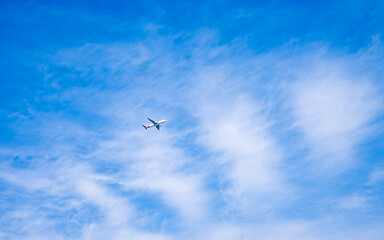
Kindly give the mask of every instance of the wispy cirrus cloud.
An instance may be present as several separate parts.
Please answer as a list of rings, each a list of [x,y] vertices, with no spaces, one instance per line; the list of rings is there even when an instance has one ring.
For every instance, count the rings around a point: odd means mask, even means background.
[[[373,170],[370,175],[368,179],[367,185],[373,185],[378,184],[384,180],[384,169],[378,167],[378,168],[373,169]]]
[[[238,89],[237,81],[244,81],[237,74],[235,69],[224,64],[216,67],[196,71],[196,77],[199,81],[192,97],[195,101],[191,107],[198,122],[198,126],[196,130],[199,134],[197,140],[204,148],[212,154],[209,164],[215,166],[212,170],[220,173],[217,181],[222,182],[221,190],[228,202],[228,206],[252,215],[256,212],[262,212],[274,206],[272,203],[287,190],[287,186],[284,182],[284,175],[279,168],[282,160],[280,147],[275,143],[273,136],[269,132],[271,125],[263,111],[265,106],[252,99]],[[267,201],[262,200],[265,195],[269,196]],[[253,205],[254,201],[258,201],[258,206]]]
[[[334,61],[322,61],[314,66],[310,71],[305,71],[301,73],[297,82],[292,88],[293,100],[293,110],[296,118],[295,123],[302,131],[311,144],[312,158],[319,161],[318,167],[328,170],[334,167],[344,169],[350,167],[355,160],[354,153],[356,145],[369,133],[372,123],[376,116],[380,113],[382,105],[382,100],[374,86],[374,82],[362,76],[356,77],[350,75],[344,65]]]
[[[173,43],[181,36],[157,37],[137,42],[105,44],[92,44],[61,50],[47,57],[45,65],[47,94],[38,99],[45,106],[33,105],[16,129],[22,134],[35,134],[39,142],[28,141],[27,146],[5,151],[9,161],[1,165],[0,178],[8,184],[7,188],[20,188],[24,195],[13,192],[11,197],[25,199],[27,203],[5,204],[11,208],[23,207],[20,213],[11,209],[2,221],[5,237],[17,235],[8,221],[18,219],[20,223],[30,223],[32,218],[42,212],[47,213],[39,225],[24,229],[25,238],[39,237],[41,233],[60,239],[126,239],[235,239],[239,237],[269,239],[333,239],[338,227],[353,237],[353,223],[339,215],[339,210],[326,205],[336,196],[322,196],[327,202],[319,204],[306,194],[313,187],[308,179],[317,179],[310,170],[326,164],[329,169],[353,169],[360,143],[370,136],[371,123],[380,113],[380,100],[377,80],[367,73],[367,78],[351,77],[344,66],[354,66],[350,59],[370,59],[368,55],[346,55],[329,61],[331,50],[320,56],[304,47],[288,48],[282,55],[279,50],[257,55],[244,48],[218,44],[217,36],[206,30],[185,41],[183,48]],[[167,117],[168,122],[162,131],[137,130],[146,116]],[[24,168],[15,163],[15,155],[34,156]],[[372,234],[372,239],[380,239],[382,232],[362,225],[358,230]],[[39,204],[49,202],[46,209],[30,210],[29,197]],[[344,206],[358,206],[358,199],[345,199]],[[339,184],[333,179],[320,179],[331,188]],[[77,233],[71,235],[70,230],[54,230],[64,223]],[[297,55],[305,59],[316,59],[312,62],[297,64]],[[46,105],[52,105],[61,111],[47,113]],[[50,214],[62,216],[49,226]],[[324,215],[319,205],[329,210],[329,218]],[[336,197],[351,195],[347,191],[342,191]],[[17,218],[24,213],[29,217]],[[302,154],[304,148],[309,154]],[[311,214],[304,213],[306,208]]]

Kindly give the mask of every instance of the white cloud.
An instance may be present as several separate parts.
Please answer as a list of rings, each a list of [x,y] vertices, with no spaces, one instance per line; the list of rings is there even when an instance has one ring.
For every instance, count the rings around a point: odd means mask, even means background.
[[[195,172],[197,171],[193,168],[188,167],[193,161],[185,155],[182,150],[172,146],[176,143],[171,139],[178,139],[177,135],[173,135],[165,130],[158,132],[139,131],[131,132],[118,130],[112,142],[107,142],[101,144],[102,153],[122,152],[119,150],[125,148],[125,155],[111,160],[120,162],[125,161],[119,174],[118,183],[123,185],[128,190],[141,191],[158,194],[163,203],[175,209],[180,216],[182,223],[192,225],[203,221],[209,214],[208,205],[209,195],[204,188],[204,174]]]
[[[371,173],[368,180],[367,185],[374,185],[379,183],[383,181],[384,181],[384,169],[382,168],[375,168]]]
[[[269,125],[258,108],[255,103],[240,97],[233,99],[234,102],[223,104],[208,100],[211,103],[200,105],[202,106],[200,114],[201,125],[200,126],[202,134],[200,142],[202,142],[213,150],[225,154],[217,161],[224,164],[229,163],[230,172],[229,177],[235,182],[234,187],[235,195],[244,193],[248,190],[252,189],[263,192],[279,188],[280,176],[277,171],[278,165],[281,160],[279,149],[275,144],[272,137],[268,133],[268,129]]]
[[[89,44],[79,48],[63,50],[53,57],[55,64],[47,73],[54,80],[56,64],[71,69],[66,77],[88,81],[91,77],[105,84],[102,89],[94,86],[67,87],[60,94],[44,97],[45,101],[66,102],[82,113],[103,119],[106,126],[92,128],[86,118],[75,125],[74,119],[58,114],[42,114],[35,110],[33,127],[42,141],[34,144],[35,150],[18,149],[14,151],[39,156],[35,164],[23,170],[13,168],[6,164],[1,165],[0,177],[11,185],[22,187],[28,196],[43,197],[39,203],[48,198],[47,208],[82,211],[90,204],[98,218],[78,221],[79,239],[178,239],[183,236],[187,239],[235,239],[242,236],[246,239],[333,239],[334,225],[339,221],[313,220],[295,220],[296,216],[283,217],[285,211],[291,211],[307,199],[300,199],[310,184],[293,182],[293,178],[302,176],[301,156],[297,146],[287,152],[291,146],[277,137],[288,133],[280,126],[293,121],[304,136],[294,136],[295,140],[308,147],[315,162],[309,162],[310,167],[323,166],[344,169],[352,164],[356,157],[354,153],[356,146],[368,135],[371,122],[377,114],[381,105],[372,80],[364,81],[347,73],[341,65],[331,61],[323,60],[308,69],[296,65],[296,58],[273,53],[256,56],[249,53],[233,58],[233,50],[228,46],[212,46],[212,36],[198,36],[194,46],[187,50],[190,58],[184,59],[185,54],[172,49],[171,40],[160,39],[160,45],[156,45],[154,40],[136,44]],[[147,113],[159,116],[175,117],[160,132],[141,129],[140,125]],[[368,204],[364,197],[355,196],[341,200],[338,208],[360,210]],[[56,234],[53,225],[45,225],[50,219],[43,217],[35,232],[27,227],[31,239],[39,232]],[[157,205],[155,211],[140,208],[133,195],[153,198]],[[279,116],[279,109],[290,104],[293,115]],[[28,222],[41,212],[32,210],[21,222]],[[66,238],[67,233],[57,233],[55,239]],[[280,87],[290,85],[291,95]],[[351,226],[338,225],[341,229],[351,231]],[[162,211],[170,211],[168,216],[157,216]],[[382,181],[378,173],[371,182]],[[53,223],[58,224],[68,221],[60,219]],[[379,230],[373,238],[383,235]],[[17,218],[7,214],[7,220]],[[372,230],[362,227],[362,232]],[[269,86],[270,78],[275,82]],[[273,84],[279,88],[271,90]],[[20,214],[29,212],[22,209]],[[5,151],[7,155],[15,154]]]
[[[356,209],[365,209],[369,207],[370,206],[368,202],[369,199],[366,196],[355,194],[354,195],[345,197],[340,200],[338,204],[339,207],[343,209],[351,210]]]
[[[341,58],[337,60],[323,60],[306,70],[301,72],[297,81],[292,87],[293,105],[293,109],[296,119],[296,125],[300,128],[309,144],[311,151],[311,158],[317,161],[316,167],[328,171],[332,169],[338,171],[347,169],[355,164],[355,148],[357,144],[361,142],[369,131],[369,127],[374,119],[380,111],[382,104],[373,84],[369,79],[364,79],[364,76],[354,76],[348,73],[344,64],[340,64],[339,61],[348,61]]]
[[[274,122],[268,120],[269,116],[265,106],[258,100],[257,96],[253,98],[249,96],[249,92],[243,88],[245,82],[249,72],[254,70],[251,65],[234,64],[230,61],[212,64],[208,63],[197,64],[195,72],[189,77],[197,82],[193,88],[191,96],[190,110],[198,122],[198,126],[195,129],[198,134],[198,143],[211,154],[210,160],[205,163],[210,166],[210,170],[218,174],[218,181],[223,183],[220,190],[227,202],[228,211],[235,209],[245,215],[254,216],[271,208],[288,192],[288,185],[284,180],[284,174],[279,170],[282,159],[282,151],[269,131]],[[231,49],[222,49],[223,53],[217,53],[218,55],[227,53]]]

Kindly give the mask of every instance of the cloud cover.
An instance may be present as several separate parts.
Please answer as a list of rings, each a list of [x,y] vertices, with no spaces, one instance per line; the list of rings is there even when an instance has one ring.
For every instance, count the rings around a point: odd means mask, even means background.
[[[144,25],[148,35],[137,40],[87,43],[77,46],[61,47],[43,55],[34,67],[39,73],[38,91],[26,96],[18,112],[8,108],[5,113],[12,123],[15,136],[10,142],[2,144],[0,172],[2,198],[1,203],[0,236],[5,239],[200,239],[368,239],[382,239],[383,221],[378,203],[383,195],[378,185],[380,181],[380,131],[382,124],[382,84],[380,78],[383,48],[379,37],[373,39],[370,46],[362,47],[357,53],[335,49],[324,43],[296,43],[292,41],[273,49],[253,49],[241,38],[224,43],[222,29],[206,28],[191,32],[161,33],[161,27],[154,30]],[[168,120],[161,131],[146,131],[140,127],[146,116]]]

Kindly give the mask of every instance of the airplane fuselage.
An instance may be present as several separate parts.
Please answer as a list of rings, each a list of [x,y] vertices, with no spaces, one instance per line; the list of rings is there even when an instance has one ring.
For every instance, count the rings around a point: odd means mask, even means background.
[[[156,125],[158,125],[162,124],[166,122],[166,120],[161,120],[159,121],[158,121]]]

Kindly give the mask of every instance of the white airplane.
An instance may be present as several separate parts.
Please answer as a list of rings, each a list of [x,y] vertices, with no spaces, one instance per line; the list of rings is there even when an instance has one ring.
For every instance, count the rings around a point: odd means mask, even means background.
[[[163,125],[160,125],[166,122],[166,120],[155,121],[147,117],[147,119],[151,122],[153,123],[149,125],[145,124],[142,125],[145,129],[150,128],[155,126],[159,131],[161,126]]]

